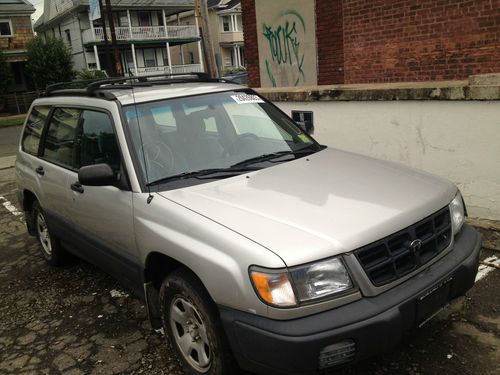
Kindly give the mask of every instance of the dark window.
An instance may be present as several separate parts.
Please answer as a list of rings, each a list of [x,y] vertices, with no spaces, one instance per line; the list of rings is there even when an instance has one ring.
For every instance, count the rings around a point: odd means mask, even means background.
[[[53,114],[50,121],[45,140],[43,155],[46,159],[65,166],[72,167],[74,166],[74,141],[81,111],[80,109],[64,108],[59,108],[54,110]]]
[[[41,135],[50,110],[50,107],[46,106],[38,106],[33,108],[28,118],[24,131],[22,139],[22,149],[26,152],[37,156]]]
[[[193,52],[189,52],[189,56],[190,64],[195,64],[194,54]]]
[[[120,155],[118,146],[111,121],[109,117],[106,113],[88,110],[84,110],[81,117],[81,124],[79,128],[77,139],[77,145],[76,166],[77,168],[89,165],[104,163],[110,165],[114,171],[119,171],[120,167]]]
[[[224,16],[222,17],[223,31],[227,32],[230,31],[231,31],[231,17],[229,16]]]
[[[66,39],[69,46],[72,46],[71,37],[70,30],[68,29],[66,29],[65,32]]]
[[[143,50],[144,58],[144,63],[145,67],[155,67],[157,66],[156,57],[156,53],[155,49],[149,48],[151,49],[145,49]]]
[[[2,20],[1,22],[0,20],[0,36],[11,36],[13,35],[10,21],[6,20]]]

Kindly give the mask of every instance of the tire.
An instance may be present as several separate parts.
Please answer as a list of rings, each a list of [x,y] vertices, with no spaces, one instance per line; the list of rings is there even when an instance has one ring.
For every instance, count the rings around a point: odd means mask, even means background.
[[[180,269],[173,272],[166,277],[162,284],[160,291],[160,304],[163,327],[166,334],[167,345],[173,350],[185,374],[190,375],[225,375],[240,373],[234,360],[219,318],[217,309],[201,282],[190,272],[184,269]]]
[[[32,206],[32,216],[35,229],[35,234],[39,242],[41,252],[48,264],[52,266],[58,266],[64,264],[64,252],[60,244],[60,241],[49,230],[44,212],[37,201],[35,201]]]

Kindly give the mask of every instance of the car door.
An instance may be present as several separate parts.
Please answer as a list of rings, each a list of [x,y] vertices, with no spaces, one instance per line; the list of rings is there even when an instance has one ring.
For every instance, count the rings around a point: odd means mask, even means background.
[[[35,171],[38,186],[37,191],[40,204],[45,213],[48,225],[58,238],[65,243],[72,243],[71,231],[73,227],[70,213],[71,197],[69,183],[75,178],[76,174],[73,163],[76,130],[80,115],[80,109],[57,107],[52,110],[47,127],[45,131],[39,156],[32,164]]]
[[[139,258],[136,251],[133,222],[132,191],[117,186],[81,186],[76,175],[69,181],[71,189],[71,214],[75,227],[75,232],[81,244],[80,252],[82,256],[113,275],[133,288],[142,286]],[[83,109],[81,115],[76,138],[76,151],[74,160],[76,168],[103,163],[110,165],[117,175],[123,174],[122,161],[119,147],[110,114],[104,111],[87,109]]]

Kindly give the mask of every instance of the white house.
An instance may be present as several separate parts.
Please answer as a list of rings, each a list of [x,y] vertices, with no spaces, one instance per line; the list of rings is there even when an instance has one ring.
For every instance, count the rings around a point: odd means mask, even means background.
[[[113,18],[122,67],[125,73],[130,72],[135,75],[162,73],[182,73],[203,71],[203,63],[190,62],[174,65],[170,50],[175,46],[192,44],[194,49],[201,51],[200,37],[196,23],[188,25],[171,24],[166,21],[181,13],[195,9],[193,0],[111,0]],[[39,36],[62,38],[72,50],[75,70],[91,69],[110,70],[105,53],[105,38],[102,18],[91,21],[89,10],[89,0],[45,0],[43,14],[33,27]],[[107,16],[105,20],[107,38],[111,49],[111,35]],[[105,1],[102,1],[103,5],[102,17],[106,17]]]

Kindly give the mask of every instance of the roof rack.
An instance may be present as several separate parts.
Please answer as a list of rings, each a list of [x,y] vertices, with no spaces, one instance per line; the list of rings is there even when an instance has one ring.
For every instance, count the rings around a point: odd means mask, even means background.
[[[231,81],[219,78],[211,78],[207,73],[197,72],[191,73],[183,73],[161,74],[142,76],[136,76],[90,80],[80,80],[67,82],[63,82],[47,86],[43,94],[44,97],[57,96],[82,96],[99,97],[110,100],[117,99],[114,95],[104,90],[129,89],[137,87],[141,87],[165,84],[199,82],[209,82],[232,83]]]

